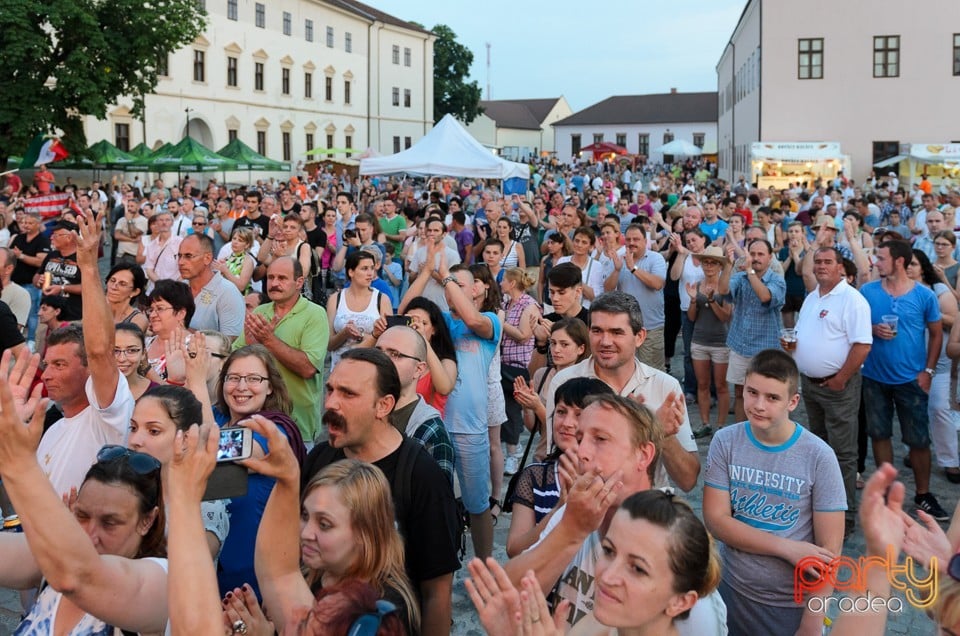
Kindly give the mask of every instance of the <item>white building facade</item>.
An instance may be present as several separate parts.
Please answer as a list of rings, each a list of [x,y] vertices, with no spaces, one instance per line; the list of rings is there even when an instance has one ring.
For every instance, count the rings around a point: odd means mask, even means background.
[[[215,151],[236,137],[273,160],[306,161],[305,151],[316,148],[364,149],[369,146],[387,155],[412,145],[433,126],[433,34],[359,3],[311,0],[207,0],[208,26],[193,43],[169,55],[165,71],[152,94],[146,96],[144,117],[133,119],[128,98],[108,110],[107,120],[86,119],[85,130],[89,143],[106,139],[125,149],[144,141],[151,149],[164,142],[175,143],[188,134]]]
[[[555,151],[559,160],[567,162],[581,155],[581,149],[594,143],[607,142],[624,147],[629,153],[644,155],[649,163],[664,163],[664,156],[656,150],[667,142],[683,139],[699,147],[707,154],[713,154],[717,146],[717,93],[680,93],[675,91],[664,94],[611,97],[554,123]]]
[[[850,157],[852,176],[859,182],[869,174],[876,162],[898,155],[903,145],[911,143],[943,144],[960,138],[960,126],[956,122],[956,104],[960,103],[960,4],[953,0],[930,0],[919,15],[916,7],[891,0],[812,0],[801,5],[765,0],[749,0],[718,63],[719,127],[718,167],[720,178],[735,182],[741,175],[751,182],[757,176],[749,157],[752,142],[839,142],[843,154]]]

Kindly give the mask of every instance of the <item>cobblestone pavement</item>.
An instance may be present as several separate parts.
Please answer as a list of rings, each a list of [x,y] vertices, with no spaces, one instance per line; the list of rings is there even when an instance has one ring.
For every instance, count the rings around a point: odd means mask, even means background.
[[[455,576],[453,603],[455,622],[452,632],[455,636],[478,636],[484,634],[463,584],[467,569],[463,568]],[[913,636],[927,636],[935,633],[933,623],[922,613],[903,601],[903,613],[891,615],[888,622],[886,634],[909,634]],[[0,588],[0,636],[9,636],[17,624],[21,610],[17,593]],[[946,510],[953,510],[957,504],[960,487],[949,483],[941,470],[934,469],[931,481],[931,489]],[[502,562],[506,560],[505,545],[511,515],[502,514],[495,530],[495,545],[494,556]],[[865,547],[862,531],[858,528],[856,532],[844,545],[844,555],[858,557],[864,553]],[[696,488],[685,497],[699,515],[702,509],[702,478]],[[905,469],[899,474],[906,487],[911,504],[915,486],[911,470]],[[700,419],[695,405],[691,405],[691,423],[695,431],[700,425]],[[705,461],[709,439],[699,441],[700,462]],[[795,412],[795,420],[805,423],[805,413],[802,404]],[[896,443],[897,465],[901,467],[902,447]],[[675,358],[672,368],[682,370],[682,362]],[[472,558],[472,546],[468,538],[468,559]],[[104,275],[107,269],[101,260],[101,269]],[[868,458],[867,463],[869,472],[872,460]],[[504,478],[504,490],[509,480]]]

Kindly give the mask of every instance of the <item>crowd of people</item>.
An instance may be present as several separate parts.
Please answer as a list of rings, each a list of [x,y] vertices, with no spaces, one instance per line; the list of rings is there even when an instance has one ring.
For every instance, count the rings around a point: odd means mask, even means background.
[[[0,586],[23,590],[21,634],[445,634],[451,630],[454,575],[471,552],[466,591],[490,634],[820,634],[832,619],[796,594],[796,576],[822,577],[860,524],[870,557],[904,552],[944,575],[934,617],[946,630],[956,629],[960,529],[930,489],[933,470],[960,484],[960,460],[950,373],[960,345],[956,191],[905,193],[891,177],[796,184],[780,191],[725,183],[703,161],[642,168],[606,163],[533,162],[528,193],[505,195],[481,180],[356,178],[328,171],[236,187],[186,177],[170,188],[163,181],[59,186],[50,170],[38,171],[46,188],[70,192],[70,204],[58,215],[35,214],[33,185],[2,192],[0,252],[0,503],[8,532],[0,532]],[[875,610],[835,621],[831,633],[881,634],[887,613]],[[916,521],[904,513],[905,489],[895,481],[894,454],[914,472]],[[493,560],[495,524],[509,519],[505,563]],[[868,575],[868,592],[889,596],[889,581]],[[702,483],[701,517],[682,499]],[[903,450],[892,442],[896,413]],[[802,400],[807,421],[791,419]],[[703,460],[696,439],[710,440]],[[877,468],[867,471],[868,443]]]

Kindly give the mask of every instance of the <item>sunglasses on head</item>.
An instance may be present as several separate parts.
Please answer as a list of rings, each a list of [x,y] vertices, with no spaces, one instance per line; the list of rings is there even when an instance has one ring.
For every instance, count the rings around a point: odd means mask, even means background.
[[[382,599],[376,601],[376,613],[371,612],[361,615],[353,624],[347,634],[347,636],[375,636],[379,630],[383,618],[388,615],[397,612],[396,605],[389,601]]]
[[[125,459],[128,466],[138,474],[143,475],[148,475],[161,469],[161,463],[157,459],[150,455],[131,450],[125,447],[117,445],[108,445],[101,448],[97,455],[97,462],[110,462]]]

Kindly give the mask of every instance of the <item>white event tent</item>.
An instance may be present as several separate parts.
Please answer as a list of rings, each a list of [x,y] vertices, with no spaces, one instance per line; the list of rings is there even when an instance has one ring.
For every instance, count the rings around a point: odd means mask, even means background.
[[[508,161],[494,155],[467,132],[465,128],[451,115],[447,114],[428,133],[409,149],[388,156],[364,158],[360,163],[360,175],[380,175],[401,173],[428,176],[450,176],[509,180],[515,178],[529,180],[529,167],[525,164]]]

